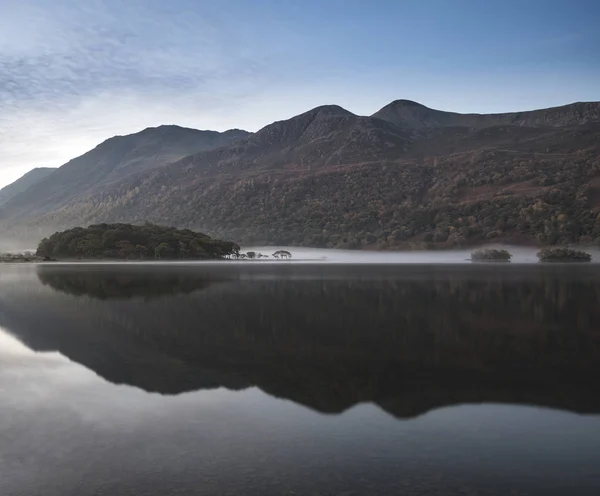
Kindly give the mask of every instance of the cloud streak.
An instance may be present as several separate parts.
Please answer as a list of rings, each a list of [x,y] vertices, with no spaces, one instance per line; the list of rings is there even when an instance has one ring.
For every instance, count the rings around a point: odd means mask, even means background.
[[[17,23],[37,27],[33,40],[29,29],[19,35],[14,29],[0,32],[1,70],[0,93],[3,101],[21,105],[25,102],[34,101],[42,104],[66,98],[70,100],[100,91],[127,89],[145,91],[157,88],[183,91],[224,81],[231,82],[233,76],[254,76],[265,69],[258,53],[249,53],[242,40],[231,34],[226,22],[221,25],[217,19],[219,29],[212,25],[208,16],[186,13],[162,15],[160,11],[145,8],[145,4],[134,1],[108,3],[95,1],[85,3],[86,9],[68,8],[71,2],[58,1],[49,11],[40,6],[16,12]]]
[[[150,126],[170,124],[217,130],[239,127],[253,131],[272,121],[286,118],[320,104],[337,103],[357,113],[371,113],[395,98],[410,98],[434,107],[457,111],[508,111],[562,104],[577,100],[600,99],[597,82],[600,70],[596,55],[600,45],[592,11],[574,11],[567,0],[560,12],[514,2],[522,17],[514,20],[509,0],[504,7],[506,20],[480,12],[492,25],[468,18],[471,8],[460,9],[443,0],[376,3],[359,0],[284,2],[277,0],[85,0],[0,0],[0,188],[35,166],[58,166],[116,134],[129,134]],[[599,9],[591,1],[588,9]],[[487,7],[477,3],[477,11]]]
[[[166,122],[195,125],[205,122],[222,108],[234,105],[264,87],[272,73],[273,52],[247,43],[247,35],[208,2],[202,4],[207,8],[168,10],[165,2],[129,0],[76,2],[61,0],[51,3],[41,0],[36,2],[14,3],[0,17],[0,99],[2,110],[0,117],[0,174],[0,184],[6,184],[31,167],[41,165],[58,165],[114,134],[123,134]]]

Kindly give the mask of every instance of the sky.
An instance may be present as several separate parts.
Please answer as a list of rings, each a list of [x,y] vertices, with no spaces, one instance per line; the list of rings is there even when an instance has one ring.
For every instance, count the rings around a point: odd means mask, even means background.
[[[600,0],[505,0],[501,2],[473,0],[0,0],[0,188],[37,166],[59,166],[114,135],[135,133],[147,127],[169,124],[222,131],[233,127],[254,131],[274,121],[286,119],[322,104],[337,104],[357,114],[368,115],[396,99],[411,99],[433,108],[462,112],[501,112],[550,107],[577,101],[600,101]]]

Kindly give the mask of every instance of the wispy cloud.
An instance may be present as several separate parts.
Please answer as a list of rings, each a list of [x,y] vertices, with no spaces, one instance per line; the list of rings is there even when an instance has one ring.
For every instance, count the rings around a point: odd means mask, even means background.
[[[165,2],[132,0],[114,1],[89,0],[85,2],[39,0],[0,7],[0,102],[2,110],[0,117],[0,184],[7,183],[33,165],[59,165],[76,154],[85,151],[102,139],[163,123],[216,127],[209,122],[223,110],[232,107],[265,87],[277,71],[278,51],[249,42],[252,34],[227,19],[227,12],[214,7],[214,2],[179,2],[179,8],[170,10]]]
[[[449,111],[494,112],[539,108],[579,100],[600,100],[597,83],[600,72],[597,55],[600,41],[596,24],[599,3],[590,1],[581,9],[574,9],[568,0],[556,1],[550,9],[544,0],[507,0],[501,10],[482,2],[460,7],[444,0],[391,2],[371,2],[360,0],[305,0],[301,2],[267,0],[0,0],[0,188],[35,166],[60,165],[111,136],[135,132],[149,126],[172,124],[219,130],[237,126],[251,130],[322,104],[337,103],[356,113],[370,114],[393,99],[406,98]]]

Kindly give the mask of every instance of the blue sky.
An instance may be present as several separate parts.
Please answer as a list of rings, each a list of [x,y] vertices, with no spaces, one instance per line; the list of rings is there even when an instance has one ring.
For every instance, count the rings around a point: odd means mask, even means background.
[[[275,120],[285,119],[321,104],[338,104],[358,114],[370,114],[396,98],[414,99],[430,107],[461,112],[498,112],[549,107],[577,101],[600,100],[600,2],[596,0],[528,0],[495,2],[468,0],[277,0],[0,0],[0,186],[9,183],[35,166],[57,166],[86,151],[110,136],[135,132],[149,126],[168,124],[219,130],[237,127],[253,131]]]

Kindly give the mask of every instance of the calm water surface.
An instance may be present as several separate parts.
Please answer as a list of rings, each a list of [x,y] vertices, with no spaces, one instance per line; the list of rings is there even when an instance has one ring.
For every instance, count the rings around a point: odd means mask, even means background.
[[[128,265],[0,266],[0,493],[4,495],[411,495],[600,495],[600,265],[390,265],[225,263],[169,266]]]

